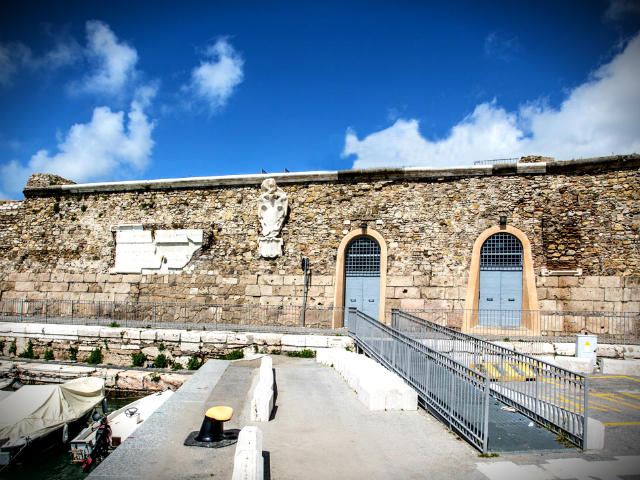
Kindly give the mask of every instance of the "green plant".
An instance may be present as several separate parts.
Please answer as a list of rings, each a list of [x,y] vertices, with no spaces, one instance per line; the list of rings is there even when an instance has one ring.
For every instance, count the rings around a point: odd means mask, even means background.
[[[291,357],[308,358],[315,358],[315,352],[309,349],[305,349],[301,351],[295,351],[287,352],[287,356]]]
[[[3,339],[1,340],[0,341],[0,355],[4,350],[5,344],[5,340]]]
[[[224,360],[234,360],[241,359],[245,356],[242,350],[234,350],[220,357],[220,358]]]
[[[164,351],[166,348],[166,346],[162,343],[158,346],[158,350],[160,351]]]
[[[257,353],[258,351],[258,347],[257,345],[253,345],[253,349],[254,353]]]
[[[510,340],[510,338],[508,337],[506,337],[502,340],[505,342],[509,342]]]
[[[201,364],[199,360],[195,357],[191,357],[188,362],[187,364],[187,368],[190,370],[196,370],[200,368]]]
[[[132,362],[132,366],[135,367],[140,367],[144,366],[146,360],[146,356],[143,352],[139,352],[137,353],[133,353],[131,354]]]
[[[57,202],[53,204],[53,211],[55,214],[59,213],[60,209],[60,206],[58,202]]]
[[[15,341],[11,343],[9,347],[9,353],[11,356],[11,354],[15,355],[17,350],[17,346]]]
[[[175,371],[181,370],[184,369],[183,365],[180,363],[177,362],[172,365],[172,370]]]
[[[70,360],[75,361],[77,360],[77,355],[79,348],[75,346],[70,346],[68,350],[69,358]]]
[[[110,325],[110,327],[115,328],[116,328],[120,327],[120,323],[119,325],[116,321],[113,321]]]
[[[159,354],[155,359],[153,363],[153,367],[156,368],[167,368],[169,364],[169,362],[167,358],[164,354]]]
[[[351,352],[351,351],[350,347],[346,346],[348,347],[345,347],[345,349],[347,352]]]
[[[161,379],[160,375],[156,374],[153,374],[150,378],[152,382],[156,383]]]
[[[482,453],[478,454],[478,457],[483,458],[492,458],[501,456],[497,453],[493,452],[494,453]]]
[[[44,360],[47,361],[54,360],[54,354],[52,349],[49,349],[48,351],[47,349],[44,355]]]
[[[271,353],[271,355],[280,355],[281,353],[281,351],[279,350],[273,350]]]
[[[570,448],[574,446],[569,440],[568,436],[566,432],[562,431],[562,432],[558,433],[556,439],[554,439],[565,446],[565,447]]]
[[[103,359],[103,355],[100,348],[97,348],[92,351],[87,360],[87,363],[91,365],[96,365],[102,363]]]
[[[82,213],[86,212],[87,208],[87,206],[86,205],[82,205],[80,208],[81,212],[84,212]]]
[[[22,352],[18,355],[20,358],[35,359],[39,358],[39,356],[34,354],[33,349],[33,343],[29,340],[27,345]]]

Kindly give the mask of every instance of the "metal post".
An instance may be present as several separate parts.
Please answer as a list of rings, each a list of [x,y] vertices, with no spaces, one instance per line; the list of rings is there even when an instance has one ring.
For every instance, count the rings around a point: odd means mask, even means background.
[[[74,315],[74,300],[71,300],[71,322],[73,325]]]
[[[20,304],[20,322],[24,321],[23,320],[23,313],[24,299],[21,299]]]
[[[585,376],[584,387],[584,410],[583,439],[582,446],[583,450],[589,449],[588,440],[588,397],[589,389],[588,378],[589,377]]]
[[[485,377],[485,398],[483,426],[483,453],[488,453],[489,422],[489,398],[490,382],[489,377]]]
[[[303,294],[302,317],[302,327],[305,327],[306,318],[306,313],[307,291],[307,274],[309,267],[309,262],[308,258],[302,258],[303,280]]]

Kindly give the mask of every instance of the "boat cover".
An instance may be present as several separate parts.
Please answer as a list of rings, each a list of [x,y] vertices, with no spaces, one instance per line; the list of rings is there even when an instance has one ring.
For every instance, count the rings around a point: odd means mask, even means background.
[[[26,385],[0,402],[0,439],[14,439],[27,436],[37,437],[42,436],[65,424],[72,422],[81,417],[101,402],[104,395],[104,380],[99,378],[87,377],[75,379],[58,385]]]

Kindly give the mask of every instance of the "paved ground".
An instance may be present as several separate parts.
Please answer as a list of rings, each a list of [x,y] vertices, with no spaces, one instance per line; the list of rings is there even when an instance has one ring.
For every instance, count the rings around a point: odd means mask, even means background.
[[[605,451],[582,453],[574,449],[563,452],[503,455],[496,458],[479,458],[477,451],[449,431],[433,417],[421,410],[414,412],[368,412],[337,372],[312,360],[273,356],[277,387],[276,411],[269,423],[250,423],[250,398],[257,381],[259,359],[230,362],[210,361],[155,414],[136,431],[135,438],[130,439],[93,472],[90,478],[116,479],[133,478],[174,479],[232,478],[234,446],[218,450],[183,446],[183,442],[189,432],[198,429],[207,407],[226,404],[235,408],[234,416],[226,428],[238,428],[254,424],[264,432],[265,478],[282,480],[317,479],[460,479],[523,480],[640,478],[640,457],[628,457],[640,454],[637,425],[626,425],[640,421],[640,378],[598,377],[590,380],[592,399],[599,404],[591,413],[605,423],[625,425],[607,425]]]

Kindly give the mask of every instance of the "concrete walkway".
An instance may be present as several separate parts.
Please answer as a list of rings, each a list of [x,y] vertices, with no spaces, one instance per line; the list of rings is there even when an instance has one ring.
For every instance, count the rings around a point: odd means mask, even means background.
[[[359,402],[356,395],[333,369],[313,361],[273,356],[276,375],[277,393],[275,418],[267,423],[252,423],[263,430],[263,449],[267,452],[264,472],[270,471],[271,478],[279,480],[322,479],[425,479],[478,479],[485,478],[476,468],[479,453],[462,440],[458,441],[442,424],[421,410],[414,412],[370,412]]]

